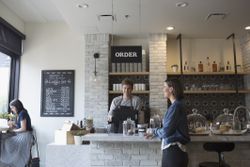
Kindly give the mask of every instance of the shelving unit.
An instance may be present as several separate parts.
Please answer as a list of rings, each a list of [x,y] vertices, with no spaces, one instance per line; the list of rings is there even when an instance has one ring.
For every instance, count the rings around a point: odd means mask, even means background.
[[[126,78],[130,78],[134,83],[135,84],[142,83],[140,84],[145,84],[145,90],[142,90],[136,91],[134,88],[133,93],[134,95],[138,96],[144,101],[145,105],[145,106],[149,107],[149,97],[150,93],[149,86],[149,72],[147,71],[143,72],[109,72],[109,92],[108,90],[109,96],[109,105],[110,105],[113,98],[117,96],[122,95],[122,90],[118,91],[114,91],[113,86],[113,84],[120,84],[123,79]]]
[[[166,74],[170,77],[176,76],[178,77],[183,76],[185,78],[191,76],[226,76],[235,76],[235,72],[231,71],[233,72],[229,71],[231,72],[185,72],[182,74],[179,72],[175,73],[173,72],[169,72]],[[213,93],[218,94],[222,94],[237,93],[236,89],[218,89],[214,90],[185,90],[184,93],[187,94],[211,94]],[[246,89],[240,89],[239,88],[238,93],[245,94],[250,93],[250,90]],[[243,77],[245,75],[249,75],[250,73],[248,72],[240,72],[236,74],[239,77]]]
[[[236,64],[236,56],[235,47],[233,44],[234,67],[233,65],[232,71],[214,72],[187,72],[183,70],[182,59],[182,53],[181,34],[177,38],[179,41],[180,52],[179,72],[174,72],[170,71],[166,72],[168,78],[179,79],[182,81],[184,88],[185,104],[187,108],[188,113],[191,113],[192,109],[194,108],[198,109],[199,113],[203,115],[208,119],[212,120],[223,111],[223,108],[229,108],[230,111],[233,111],[237,106],[241,105],[245,105],[245,96],[250,93],[250,90],[245,87],[244,82],[244,76],[250,75],[250,72],[238,71]]]
[[[235,72],[231,71],[229,72],[183,72],[183,74],[182,74],[179,72],[167,72],[167,75],[172,75],[170,76],[175,75],[185,75],[183,76],[188,75],[235,75]],[[250,73],[248,72],[238,72],[237,75],[250,75]]]
[[[133,94],[148,94],[151,92],[148,90],[144,91],[133,91]],[[122,94],[122,91],[109,91],[109,94]]]
[[[110,72],[109,75],[112,76],[138,76],[145,75],[149,75],[149,72]]]

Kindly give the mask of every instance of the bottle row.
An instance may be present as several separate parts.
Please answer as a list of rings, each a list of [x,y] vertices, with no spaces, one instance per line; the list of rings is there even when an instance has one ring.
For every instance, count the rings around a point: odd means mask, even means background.
[[[112,72],[146,72],[146,63],[112,63]]]
[[[135,83],[133,86],[133,90],[136,91],[145,91],[146,89],[146,84],[144,83]],[[113,84],[113,91],[122,91],[122,84]]]
[[[229,60],[228,60],[224,66],[222,62],[221,61],[218,65],[216,61],[213,61],[213,63],[210,63],[210,58],[208,57],[207,56],[206,61],[199,61],[198,65],[190,66],[187,61],[184,62],[183,69],[184,72],[227,72],[234,71],[234,67],[233,69],[231,65]],[[178,72],[178,65],[174,64],[176,65],[172,65],[171,67],[173,71],[174,72]],[[241,65],[237,65],[237,70],[238,72],[242,72],[242,67]],[[195,67],[196,66],[198,67]]]

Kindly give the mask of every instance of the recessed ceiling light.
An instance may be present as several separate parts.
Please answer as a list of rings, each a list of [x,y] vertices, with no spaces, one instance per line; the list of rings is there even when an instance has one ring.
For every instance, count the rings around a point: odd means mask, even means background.
[[[88,8],[89,6],[89,5],[85,3],[86,4],[78,4],[76,5],[78,9],[79,8]]]
[[[246,30],[250,30],[250,26],[246,26],[245,29]]]
[[[88,8],[89,6],[89,5],[85,3],[83,6],[83,8]]]
[[[166,27],[166,29],[170,31],[175,29],[174,26],[170,26]]]
[[[186,2],[178,2],[180,3],[176,3],[176,7],[187,7],[188,5],[188,3]]]

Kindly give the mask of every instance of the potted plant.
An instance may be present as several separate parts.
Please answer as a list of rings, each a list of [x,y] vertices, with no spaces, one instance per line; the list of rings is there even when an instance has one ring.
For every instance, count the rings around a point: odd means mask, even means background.
[[[15,114],[14,116],[11,112],[10,114],[6,112],[0,112],[0,128],[3,130],[7,130],[8,128],[8,123],[9,119],[10,121],[14,121],[15,119]]]
[[[81,145],[82,143],[82,136],[86,134],[86,131],[84,130],[73,130],[75,131],[71,131],[71,133],[74,137],[74,141],[75,145]]]

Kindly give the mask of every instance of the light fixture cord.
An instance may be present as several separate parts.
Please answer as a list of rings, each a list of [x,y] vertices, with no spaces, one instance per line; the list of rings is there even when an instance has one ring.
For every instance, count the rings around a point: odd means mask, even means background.
[[[141,0],[139,0],[139,35],[141,35]]]
[[[113,47],[113,30],[114,32],[113,28],[114,24],[113,26],[114,22],[113,24],[114,20],[114,13],[113,8],[114,8],[113,4],[113,0],[112,1],[112,26],[111,24],[112,28],[111,32],[112,30],[111,34],[112,32],[111,37],[111,44]]]
[[[95,64],[94,68],[95,67],[94,73],[95,77],[97,75],[96,66],[96,57],[95,60]]]

